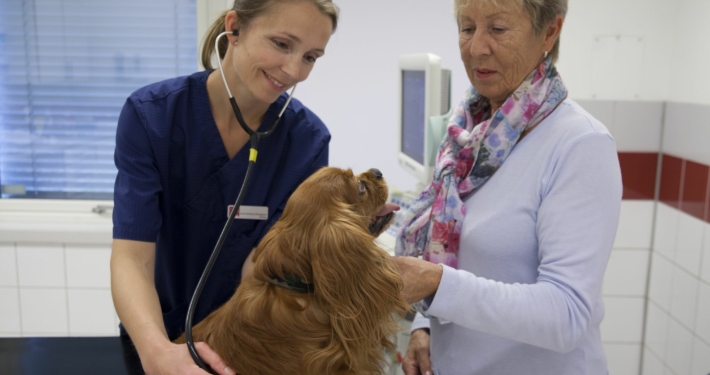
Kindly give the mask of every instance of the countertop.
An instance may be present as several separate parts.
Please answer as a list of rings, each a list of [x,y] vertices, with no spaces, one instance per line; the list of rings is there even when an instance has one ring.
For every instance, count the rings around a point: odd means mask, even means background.
[[[47,374],[56,375],[93,375],[97,374],[106,375],[123,375],[144,374],[137,354],[130,340],[117,337],[40,337],[34,338],[25,337],[21,338],[0,338],[0,375],[43,375]]]
[[[0,199],[0,241],[7,243],[93,244],[112,245],[112,201],[56,200],[32,199]]]

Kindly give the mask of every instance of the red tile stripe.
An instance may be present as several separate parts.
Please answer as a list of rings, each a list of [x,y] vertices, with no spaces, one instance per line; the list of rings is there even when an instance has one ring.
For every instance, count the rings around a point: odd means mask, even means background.
[[[706,202],[708,187],[708,176],[710,169],[707,165],[702,164],[688,160],[684,160],[685,165],[683,175],[683,187],[680,206],[681,210],[701,220],[705,220]]]
[[[618,155],[622,174],[623,192],[623,199],[632,200],[653,200],[655,196],[655,190],[658,160],[658,153],[619,152]]]
[[[690,160],[683,159],[669,154],[663,154],[661,158],[661,172],[658,196],[659,201],[704,221],[710,223],[710,166]],[[618,152],[624,188],[623,195],[623,200],[653,200],[655,196],[656,177],[657,173],[658,153]]]
[[[659,201],[675,208],[680,208],[681,188],[683,166],[684,160],[668,154],[664,154],[662,157],[662,166],[659,197]]]

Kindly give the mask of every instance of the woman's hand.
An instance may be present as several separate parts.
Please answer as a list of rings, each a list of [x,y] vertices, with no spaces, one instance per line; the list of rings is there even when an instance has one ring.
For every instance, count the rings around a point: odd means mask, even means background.
[[[186,344],[176,344],[170,343],[160,348],[162,349],[153,353],[146,359],[141,358],[146,375],[209,375],[207,371],[202,370],[194,361],[189,352]],[[228,368],[219,356],[209,348],[207,344],[203,342],[198,342],[194,344],[200,357],[209,366],[220,375],[235,375],[234,371]]]
[[[180,374],[195,375],[209,375],[194,363],[185,344],[180,345],[170,342],[164,326],[160,303],[154,283],[154,271],[156,247],[155,243],[114,239],[111,257],[111,277],[112,295],[116,309],[121,321],[128,332],[141,360],[142,366],[148,375]],[[220,375],[234,375],[233,371],[225,369],[226,365],[204,342],[196,343],[196,347],[201,358]]]
[[[414,303],[434,294],[439,286],[443,272],[443,267],[439,265],[418,258],[407,256],[397,256],[392,258],[403,280],[404,284],[402,295],[408,303]]]
[[[430,348],[430,335],[427,329],[417,329],[411,333],[410,339],[406,355],[402,363],[402,368],[405,374],[406,375],[431,375]]]

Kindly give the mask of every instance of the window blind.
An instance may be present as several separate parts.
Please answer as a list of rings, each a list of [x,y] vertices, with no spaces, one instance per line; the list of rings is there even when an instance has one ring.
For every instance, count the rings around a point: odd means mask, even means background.
[[[169,78],[192,73],[197,65],[196,20],[196,2],[192,0],[0,0],[0,182],[3,198],[111,199],[116,172],[113,160],[117,119],[127,97],[135,90],[147,84]]]

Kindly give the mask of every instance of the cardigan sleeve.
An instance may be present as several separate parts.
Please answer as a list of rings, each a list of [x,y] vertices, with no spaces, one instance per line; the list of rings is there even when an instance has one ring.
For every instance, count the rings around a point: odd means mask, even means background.
[[[418,329],[429,329],[430,327],[430,319],[422,315],[421,313],[417,312],[411,326],[410,332],[412,332]]]
[[[619,216],[622,191],[620,169],[614,140],[607,133],[593,132],[578,137],[563,147],[548,169],[548,181],[543,181],[541,190],[542,199],[537,214],[535,231],[537,235],[539,264],[537,281],[532,284],[509,284],[479,277],[473,273],[444,266],[443,276],[436,294],[425,312],[429,315],[475,330],[559,352],[568,352],[574,349],[585,335],[601,291],[603,277],[614,242]]]

